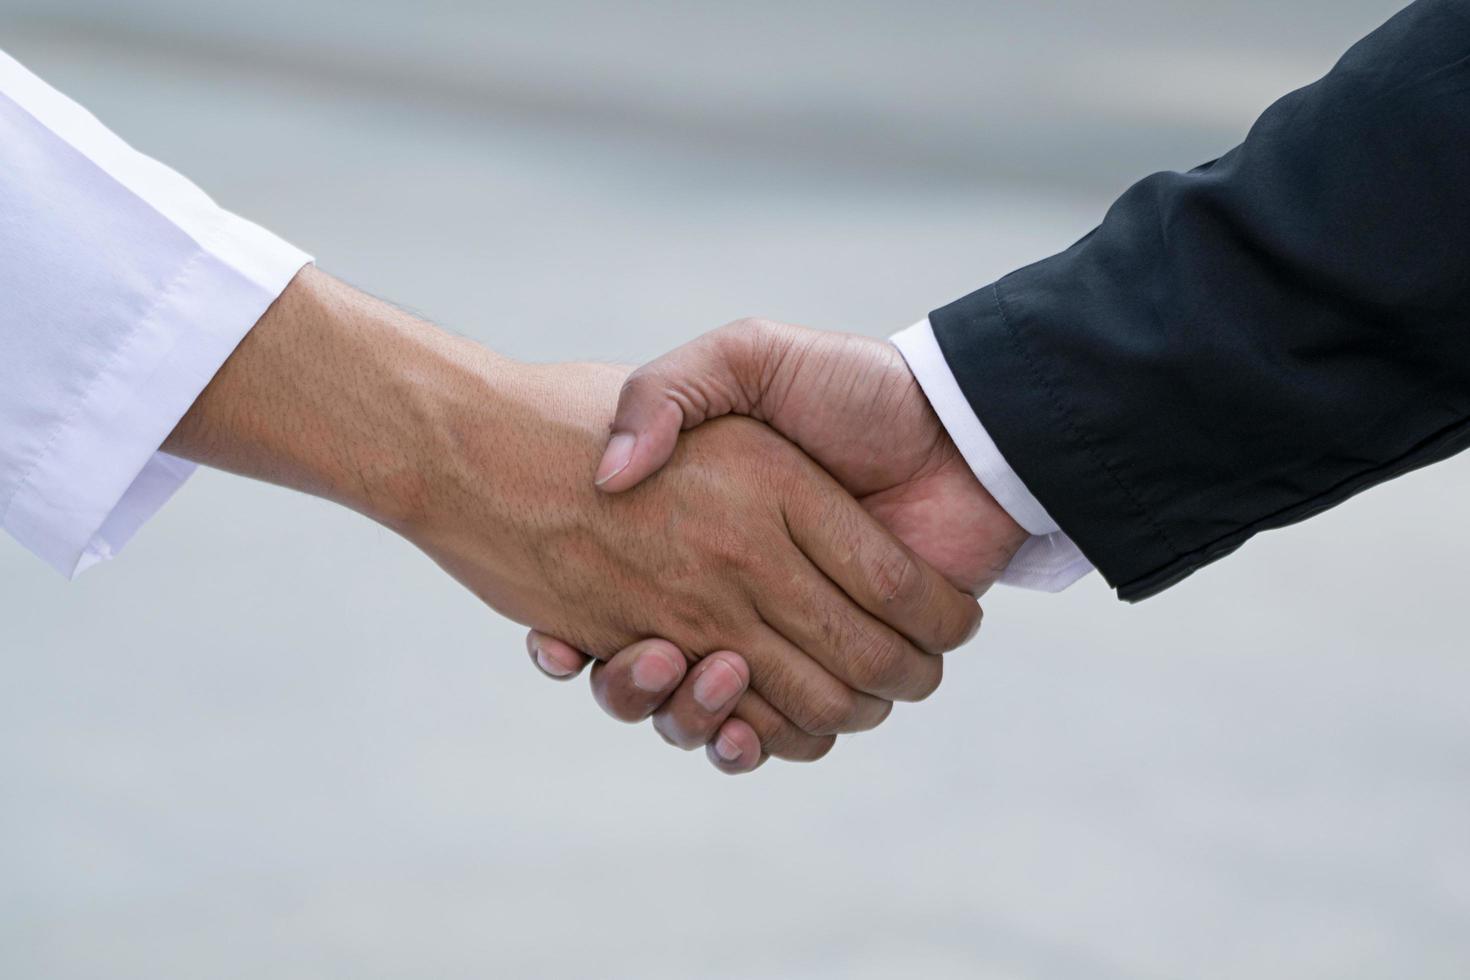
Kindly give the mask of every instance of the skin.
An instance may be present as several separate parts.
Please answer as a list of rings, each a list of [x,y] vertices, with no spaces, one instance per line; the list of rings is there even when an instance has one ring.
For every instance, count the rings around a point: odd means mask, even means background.
[[[596,480],[604,493],[624,493],[660,469],[683,441],[680,433],[730,413],[759,419],[802,448],[858,499],[862,506],[958,588],[980,596],[995,580],[1028,537],[977,480],[941,424],[898,351],[892,345],[865,337],[818,331],[764,320],[741,320],[716,330],[635,371],[624,384]],[[725,772],[748,772],[762,760],[758,734],[736,719],[702,708],[684,691],[691,681],[670,679],[667,702],[648,696],[628,697],[628,675],[637,660],[620,654],[593,673],[593,690],[603,707],[621,720],[638,720],[653,712],[656,727],[673,745],[708,744],[710,761]],[[561,678],[574,676],[587,661],[567,639],[533,633],[530,640],[542,672]]]
[[[940,653],[963,642],[978,625],[977,605],[909,551],[804,453],[765,426],[733,417],[707,426],[679,443],[660,472],[634,491],[611,496],[591,481],[626,371],[600,364],[521,365],[430,326],[308,267],[248,335],[164,445],[176,455],[335,500],[387,526],[418,547],[492,608],[595,657],[622,657],[600,696],[641,705],[683,680],[688,689],[667,701],[712,704],[777,756],[810,760],[827,752],[836,733],[870,729],[886,718],[893,700],[921,700],[940,682]]]

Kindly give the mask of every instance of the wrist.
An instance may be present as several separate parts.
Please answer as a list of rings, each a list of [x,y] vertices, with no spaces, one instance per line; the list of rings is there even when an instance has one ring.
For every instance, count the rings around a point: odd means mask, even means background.
[[[362,437],[343,440],[347,465],[334,475],[332,498],[406,537],[429,524],[444,509],[446,481],[463,470],[468,429],[478,426],[482,438],[494,439],[492,428],[500,417],[495,404],[503,395],[504,379],[518,367],[510,362],[500,363],[489,351],[444,335],[428,324],[401,325],[374,350],[358,431]]]
[[[526,435],[544,423],[545,404],[537,398],[536,378],[545,368],[519,363],[395,310],[371,346],[370,392],[355,428],[366,438],[348,440],[351,471],[341,475],[339,501],[412,540],[435,534],[460,519],[466,498],[494,499],[529,465]]]
[[[372,516],[410,541],[493,608],[520,622],[549,628],[562,606],[558,567],[585,563],[598,535],[589,529],[608,526],[600,517],[613,505],[594,489],[592,477],[624,371],[599,365],[526,365],[503,360],[473,345],[431,381],[414,386],[416,463]]]
[[[482,390],[495,365],[495,356],[307,266],[285,290],[222,367],[163,445],[167,452],[211,466],[333,500],[397,530],[413,524],[430,501],[428,473],[442,453],[449,421],[469,389]]]

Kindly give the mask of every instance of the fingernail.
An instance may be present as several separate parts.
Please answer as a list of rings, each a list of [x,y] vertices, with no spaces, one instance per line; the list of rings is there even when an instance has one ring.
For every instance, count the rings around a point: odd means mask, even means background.
[[[731,738],[722,734],[716,740],[714,744],[714,751],[721,760],[727,763],[733,763],[741,756],[741,750],[738,744]]]
[[[983,623],[983,611],[978,610],[973,624],[963,642],[967,643],[974,639],[979,633]]]
[[[613,435],[607,445],[595,478],[595,484],[599,486],[622,471],[629,465],[637,441],[634,433],[618,432]]]
[[[725,660],[716,660],[700,674],[693,684],[693,697],[704,710],[711,713],[717,712],[724,708],[741,690],[743,683],[738,673]]]
[[[679,668],[668,654],[659,650],[649,650],[638,657],[632,668],[632,679],[635,686],[648,693],[657,693],[665,691],[673,685],[679,676]]]
[[[565,677],[575,672],[575,668],[554,661],[538,643],[535,647],[535,658],[538,665],[544,672],[557,677]]]

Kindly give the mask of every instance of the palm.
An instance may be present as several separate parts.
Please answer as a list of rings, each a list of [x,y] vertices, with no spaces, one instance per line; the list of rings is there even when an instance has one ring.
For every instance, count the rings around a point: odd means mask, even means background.
[[[952,442],[895,347],[877,340],[820,333],[801,340],[782,356],[761,401],[759,416],[805,450],[913,550],[962,589],[979,594],[991,585],[1024,539],[1024,534],[981,486]]]

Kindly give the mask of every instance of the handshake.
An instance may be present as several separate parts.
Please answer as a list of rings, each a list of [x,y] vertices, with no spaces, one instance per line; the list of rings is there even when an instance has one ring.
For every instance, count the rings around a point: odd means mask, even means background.
[[[0,144],[7,315],[0,318],[0,526],[67,575],[114,554],[190,471],[156,452],[159,437],[246,328],[254,324],[162,444],[167,453],[340,501],[402,534],[495,609],[531,627],[531,657],[550,676],[572,677],[594,658],[593,691],[606,710],[626,720],[650,717],[670,743],[705,746],[721,770],[748,771],[768,756],[812,760],[829,750],[836,735],[880,724],[895,701],[923,699],[941,680],[941,654],[967,640],[980,620],[974,598],[998,578],[1057,588],[1094,566],[1125,600],[1145,599],[1239,548],[1256,533],[1308,518],[1371,486],[1470,446],[1470,298],[1463,257],[1470,249],[1470,85],[1463,84],[1470,29],[1463,4],[1420,0],[1353,48],[1327,77],[1274,103],[1239,147],[1187,173],[1158,173],[1138,182],[1074,246],[949,304],[901,342],[936,397],[932,407],[897,349],[881,342],[757,321],[735,322],[632,373],[596,364],[524,365],[439,330],[316,271],[303,254],[211,204],[192,185],[132,151],[1,53],[0,84],[26,123]],[[933,409],[938,407],[1005,508],[978,481]]]
[[[593,693],[608,714],[631,723],[650,717],[665,740],[685,750],[704,745],[711,763],[725,772],[749,772],[770,756],[813,761],[831,749],[837,734],[867,730],[883,722],[895,701],[921,701],[940,684],[943,654],[972,638],[981,623],[976,597],[995,580],[1027,536],[982,487],[946,433],[896,348],[884,341],[741,319],[630,373],[579,365],[553,369],[586,393],[563,424],[597,434],[615,394],[617,406],[593,480],[604,496],[593,499],[573,483],[551,554],[595,555],[592,579],[553,587],[560,600],[533,617],[527,649],[546,675],[569,680],[593,660]],[[564,453],[571,479],[589,470],[570,446]]]
[[[528,643],[534,662],[550,677],[571,678],[593,659],[593,692],[606,711],[628,722],[650,717],[665,740],[687,749],[707,744],[709,759],[724,772],[749,772],[770,756],[809,761],[829,752],[837,734],[867,730],[884,721],[894,701],[926,698],[942,679],[942,654],[973,637],[982,616],[976,601],[1028,537],[975,479],[896,349],[885,342],[752,320],[733,322],[635,371],[597,364],[524,365],[454,337],[308,267],[300,273],[217,374],[164,445],[171,453],[336,500],[399,532],[494,609],[533,628]]]
[[[730,773],[752,770],[768,756],[815,761],[831,749],[836,735],[875,728],[898,701],[920,701],[940,684],[943,654],[973,637],[981,622],[976,596],[994,581],[1027,536],[970,472],[896,349],[884,341],[740,319],[630,373],[590,365],[548,368],[547,404],[562,403],[556,428],[575,434],[570,445],[546,453],[567,465],[536,498],[560,501],[533,558],[517,564],[524,587],[542,573],[544,604],[516,612],[535,626],[527,642],[536,665],[550,677],[573,678],[595,657],[591,689],[606,712],[628,722],[650,717],[665,740],[684,749],[707,744],[711,763]],[[584,453],[606,441],[592,479]],[[553,388],[581,392],[578,398],[551,398]],[[616,397],[611,428],[604,420]]]

